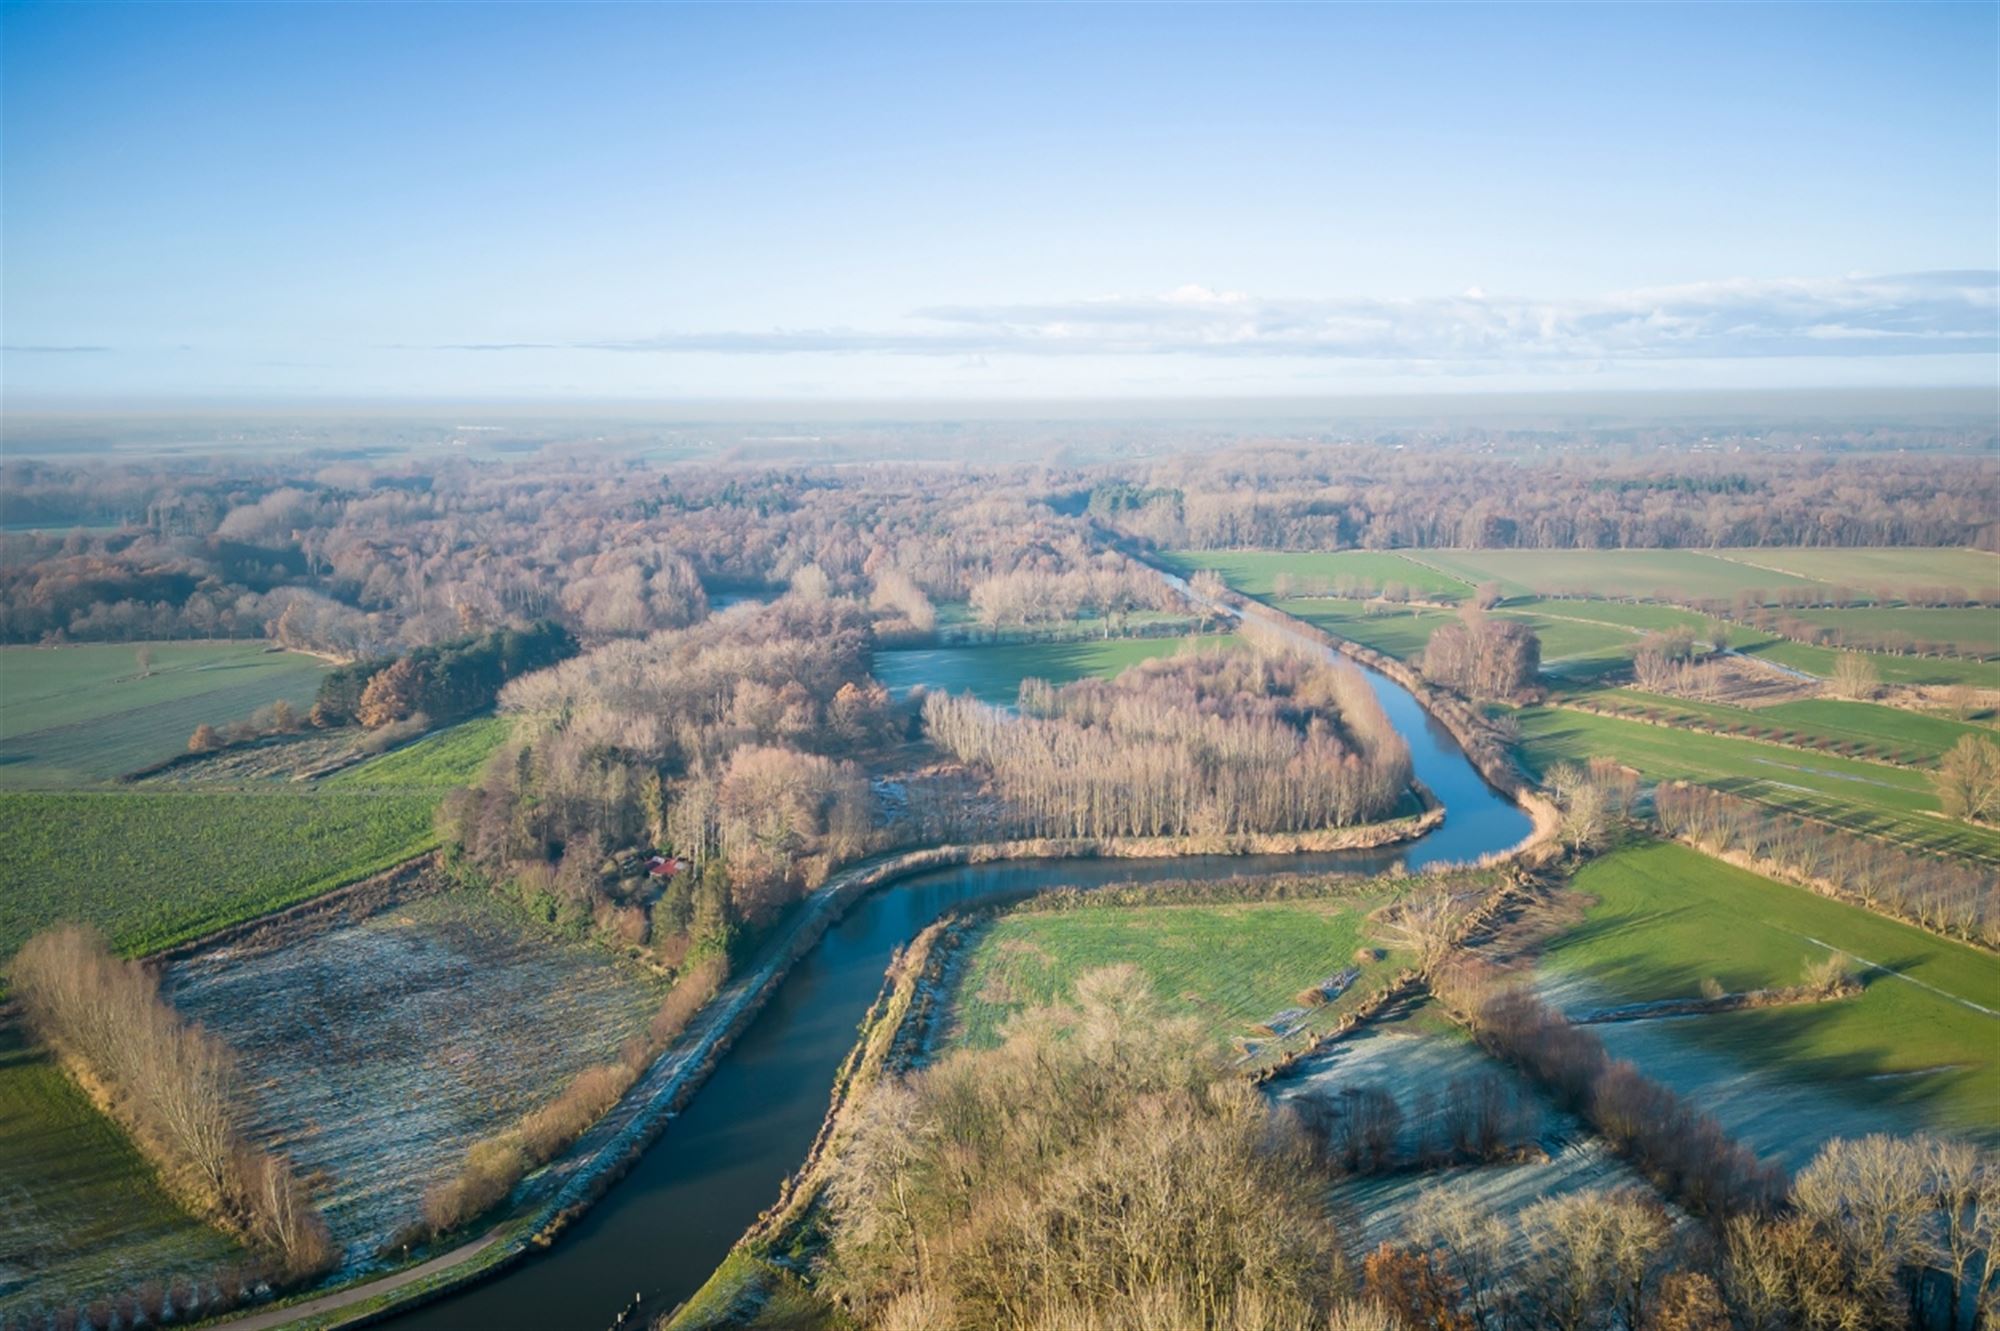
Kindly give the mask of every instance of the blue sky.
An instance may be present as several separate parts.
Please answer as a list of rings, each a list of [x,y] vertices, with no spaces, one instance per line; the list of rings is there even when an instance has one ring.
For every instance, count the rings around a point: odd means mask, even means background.
[[[6,5],[4,21],[4,376],[8,393],[652,397],[1001,397],[1992,383],[1995,372],[2000,33],[1994,5],[1538,6],[220,6]]]

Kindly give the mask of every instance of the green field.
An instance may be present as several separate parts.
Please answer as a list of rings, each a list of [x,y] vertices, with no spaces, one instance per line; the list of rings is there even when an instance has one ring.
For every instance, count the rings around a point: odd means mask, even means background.
[[[1797,983],[1806,964],[1826,957],[1829,947],[1891,971],[1857,969],[1866,986],[1861,998],[1825,1004],[1764,1009],[1656,1024],[1656,1028],[1784,1078],[1810,1096],[1839,1091],[1840,1095],[1910,1108],[1935,1126],[2000,1138],[2000,1019],[1969,1004],[2000,1012],[2000,959],[1862,910],[1728,866],[1677,844],[1647,843],[1618,850],[1585,866],[1573,886],[1596,900],[1581,923],[1549,944],[1543,966],[1554,975],[1583,975],[1626,1002],[1698,995],[1706,977],[1733,991]]]
[[[1683,627],[1692,629],[1699,639],[1710,640],[1716,620],[1697,612],[1666,605],[1578,598],[1526,598],[1506,603],[1506,611],[1531,613],[1552,618],[1570,619],[1631,629],[1641,634]],[[1731,624],[1730,631],[1740,637],[1763,637]]]
[[[1272,602],[1275,608],[1333,634],[1397,658],[1413,661],[1420,654],[1434,631],[1457,617],[1450,611],[1388,607],[1387,611],[1375,603],[1333,598],[1304,598]]]
[[[304,710],[311,703],[327,664],[316,657],[266,649],[262,643],[167,643],[0,648],[0,787],[59,788],[101,782],[183,752],[195,726],[243,720],[258,708],[283,698]],[[151,652],[150,674],[141,676],[136,655],[142,646]]]
[[[505,717],[489,716],[468,720],[336,773],[317,783],[324,789],[444,790],[471,783],[478,775],[488,756],[506,739],[511,724]]]
[[[1233,590],[1258,598],[1275,595],[1275,579],[1286,572],[1301,580],[1323,581],[1337,588],[1348,581],[1378,590],[1395,583],[1426,599],[1456,600],[1472,595],[1473,584],[1400,553],[1354,550],[1335,552],[1231,551],[1180,551],[1163,553],[1161,560],[1186,577],[1204,568],[1218,571]]]
[[[1928,765],[1966,734],[1991,736],[1991,729],[1942,717],[1873,704],[1831,699],[1812,699],[1752,708],[1649,694],[1634,688],[1614,688],[1564,696],[1615,709],[1643,709],[1649,720],[1674,726],[1687,721],[1745,733],[1777,732],[1778,742],[1803,745],[1832,744],[1848,749],[1851,755],[1916,765]]]
[[[1068,997],[1079,974],[1108,965],[1132,964],[1146,976],[1170,1012],[1196,1015],[1219,1045],[1296,1005],[1297,992],[1348,967],[1364,939],[1364,908],[1353,901],[1288,901],[1210,905],[1110,906],[1058,911],[1021,911],[1004,915],[983,931],[965,967],[955,1008],[960,1039],[975,1045],[997,1045],[1002,1022],[1019,1009]],[[1393,957],[1369,965],[1346,999],[1373,987],[1369,978],[1399,964]]]
[[[1581,761],[1607,755],[1636,768],[1649,780],[1675,779],[1699,783],[1920,849],[2000,861],[2000,832],[1943,818],[1926,773],[1762,742],[1603,717],[1556,707],[1529,707],[1518,712],[1528,764],[1539,774],[1559,760]]]
[[[1985,608],[1934,608],[1899,606],[1808,609],[1792,612],[1806,622],[1849,635],[1848,641],[1878,641],[1899,634],[1910,644],[1947,644],[1964,655],[2000,654],[2000,610]]]
[[[919,685],[955,694],[969,692],[981,700],[999,706],[1015,702],[1022,680],[1036,677],[1058,685],[1087,677],[1109,678],[1139,662],[1186,650],[1217,649],[1236,645],[1240,640],[1232,635],[1209,635],[1187,638],[1117,639],[1054,643],[984,645],[918,649],[877,650],[871,670],[879,682],[897,693]]]
[[[1714,598],[1732,599],[1745,589],[1772,592],[1788,587],[1812,585],[1813,580],[1744,564],[1701,550],[1426,550],[1419,557],[1426,563],[1470,582],[1497,581],[1508,596],[1571,594],[1605,597],[1656,597],[1678,600]]]
[[[1911,657],[1871,652],[1861,654],[1874,664],[1879,679],[1886,684],[1937,685],[1968,683],[1984,688],[2000,688],[2000,662],[1989,662]],[[1765,639],[1754,642],[1744,639],[1739,650],[1821,678],[1830,676],[1841,651],[1783,639]]]
[[[1957,586],[1973,593],[2000,590],[2000,555],[1960,548],[1859,548],[1787,547],[1718,549],[1714,554],[1756,568],[1761,576],[1766,569],[1832,586],[1845,585],[1872,597],[1879,588],[1890,588],[1897,594],[1909,587]]]
[[[1437,628],[1456,619],[1455,613],[1440,610],[1383,607],[1378,603],[1332,598],[1299,598],[1272,603],[1277,609],[1332,633],[1401,659],[1416,660]],[[1642,635],[1617,625],[1582,621],[1576,617],[1559,617],[1543,611],[1517,611],[1511,608],[1492,613],[1527,624],[1541,640],[1544,666],[1553,674],[1571,677],[1592,677],[1627,665]]]
[[[153,1173],[122,1133],[98,1112],[48,1058],[23,1047],[15,1030],[0,1026],[0,1232],[8,1239],[0,1272],[0,1321],[47,1303],[59,1303],[77,1289],[113,1287],[180,1273],[203,1273],[240,1255],[233,1242],[179,1210],[158,1186]]]
[[[60,919],[84,920],[102,926],[121,952],[147,953],[302,900],[393,865],[432,846],[434,795],[344,792],[336,799],[305,792],[121,792],[0,793],[0,819],[9,831],[0,841],[0,959],[10,955],[30,933]]]

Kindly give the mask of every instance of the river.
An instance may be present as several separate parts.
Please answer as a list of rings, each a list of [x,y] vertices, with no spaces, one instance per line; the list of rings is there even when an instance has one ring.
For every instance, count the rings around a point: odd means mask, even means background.
[[[398,1331],[602,1331],[637,1294],[650,1318],[694,1293],[803,1160],[827,1110],[836,1073],[897,949],[945,911],[1063,885],[1093,886],[1134,880],[1215,879],[1247,874],[1306,871],[1380,872],[1394,866],[1466,861],[1518,844],[1532,831],[1528,815],[1487,786],[1451,736],[1396,682],[1363,670],[1411,752],[1413,771],[1447,806],[1443,824],[1415,843],[1375,850],[1250,857],[1191,857],[1165,860],[1027,861],[937,870],[888,886],[859,901],[794,968],[695,1097],[624,1177],[547,1252],[486,1283],[392,1320]]]

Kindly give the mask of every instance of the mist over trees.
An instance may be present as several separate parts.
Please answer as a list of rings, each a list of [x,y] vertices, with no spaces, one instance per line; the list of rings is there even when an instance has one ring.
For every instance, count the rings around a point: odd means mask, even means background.
[[[1372,820],[1394,810],[1410,783],[1409,755],[1358,671],[1341,665],[1253,652],[1196,652],[1145,662],[1108,681],[1085,679],[1056,689],[1038,680],[1023,683],[1018,715],[967,698],[932,695],[924,703],[925,731],[938,747],[988,774],[1023,832],[1061,837],[1208,835],[1300,831]]]

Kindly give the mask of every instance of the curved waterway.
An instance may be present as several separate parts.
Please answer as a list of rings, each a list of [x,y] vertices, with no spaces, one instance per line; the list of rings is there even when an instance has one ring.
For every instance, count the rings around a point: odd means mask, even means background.
[[[1379,699],[1410,748],[1414,773],[1447,807],[1445,822],[1417,842],[1382,849],[1273,856],[1119,860],[1022,861],[936,870],[898,882],[861,899],[794,968],[692,1100],[625,1176],[545,1253],[486,1283],[393,1320],[398,1331],[604,1331],[637,1294],[647,1318],[667,1310],[696,1291],[806,1156],[828,1106],[835,1077],[895,951],[945,912],[1065,885],[1092,886],[1131,881],[1208,880],[1285,871],[1376,873],[1393,867],[1464,862],[1519,844],[1532,830],[1528,816],[1485,783],[1449,733],[1399,684],[1363,668]]]

